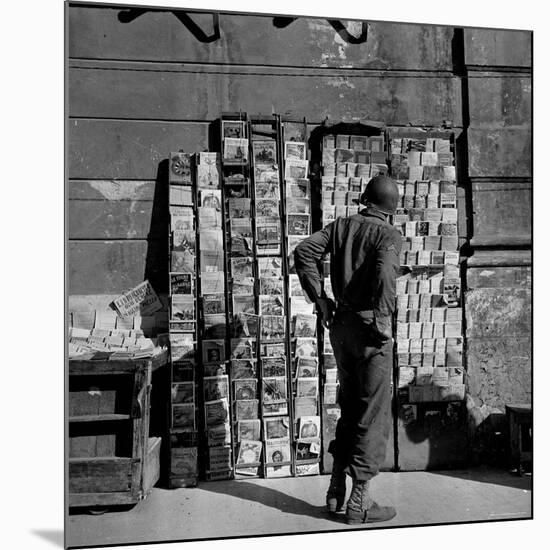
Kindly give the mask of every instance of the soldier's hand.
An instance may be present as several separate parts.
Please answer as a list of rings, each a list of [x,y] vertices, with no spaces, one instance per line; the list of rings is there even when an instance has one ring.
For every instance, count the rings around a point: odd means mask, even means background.
[[[329,298],[322,298],[317,301],[317,310],[321,317],[321,322],[325,328],[329,328],[332,324],[334,313],[336,306],[333,300]]]
[[[392,336],[391,326],[387,326],[376,322],[371,325],[371,332],[373,336],[379,347],[383,346],[386,343],[391,340]]]

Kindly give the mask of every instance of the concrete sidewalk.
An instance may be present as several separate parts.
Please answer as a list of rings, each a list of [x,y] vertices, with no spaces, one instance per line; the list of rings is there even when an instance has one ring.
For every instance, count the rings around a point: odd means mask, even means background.
[[[279,534],[343,530],[358,528],[346,525],[342,516],[335,519],[326,513],[324,503],[329,476],[316,476],[307,478],[258,479],[201,483],[198,488],[170,490],[155,488],[149,497],[128,511],[106,513],[102,515],[74,514],[69,517],[67,531],[69,546],[103,545],[229,537],[248,535]],[[391,504],[396,506],[398,514],[392,521],[377,524],[357,526],[361,528],[408,526],[423,524],[438,524],[473,521],[526,518],[531,518],[531,477],[521,478],[504,471],[483,468],[441,472],[383,472],[372,482],[373,496],[381,504]]]

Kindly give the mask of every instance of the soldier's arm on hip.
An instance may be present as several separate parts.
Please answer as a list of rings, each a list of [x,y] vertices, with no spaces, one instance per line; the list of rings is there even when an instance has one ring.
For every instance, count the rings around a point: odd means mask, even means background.
[[[301,284],[305,292],[310,300],[315,303],[322,297],[322,277],[320,273],[320,264],[322,257],[332,251],[332,240],[334,221],[332,223],[308,237],[298,244],[294,252],[295,267]]]

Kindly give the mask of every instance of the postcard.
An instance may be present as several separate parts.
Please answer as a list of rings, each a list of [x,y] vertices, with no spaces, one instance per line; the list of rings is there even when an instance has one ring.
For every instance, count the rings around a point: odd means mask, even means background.
[[[285,415],[289,414],[288,411],[288,403],[285,399],[285,401],[263,402],[262,411],[264,416],[272,416]]]
[[[204,363],[211,363],[220,362],[225,360],[225,340],[221,339],[215,340],[202,340],[202,359]]]
[[[289,416],[284,417],[264,419],[264,429],[265,439],[270,440],[284,438],[289,438],[290,433],[289,428]]]
[[[243,277],[238,279],[234,279],[232,283],[232,293],[234,297],[243,295],[246,296],[254,296],[255,281],[254,277]],[[249,313],[254,313],[253,311]]]
[[[234,389],[234,400],[250,400],[256,398],[257,388],[257,380],[252,378],[248,379],[237,379],[233,381]]]
[[[307,160],[288,160],[285,165],[285,180],[296,179],[306,179],[308,175],[308,166],[309,164]]]
[[[213,189],[203,189],[199,191],[199,206],[203,208],[213,208],[218,211],[221,211],[222,207],[222,197],[221,190]]]
[[[303,416],[299,417],[298,422],[298,439],[302,439],[319,438],[321,434],[320,425],[320,417],[316,415],[314,416]]]
[[[223,152],[224,162],[231,161],[235,161],[246,162],[248,159],[248,139],[244,138],[239,138],[225,137],[223,141]]]
[[[181,383],[173,383],[171,387],[171,399],[173,404],[183,404],[194,403],[195,399],[195,391],[194,393],[195,386],[194,382],[185,382]]]
[[[310,199],[310,183],[309,179],[297,179],[286,182],[286,193],[288,199]]]
[[[220,400],[225,398],[229,398],[229,381],[227,375],[221,375],[223,376],[203,377],[203,388],[205,401],[211,401]]]
[[[231,432],[230,427],[228,423],[212,427],[207,430],[207,443],[209,447],[216,446],[225,446],[231,444]]]
[[[254,158],[254,162],[257,166],[259,164],[276,165],[277,163],[276,140],[253,140],[252,143],[253,154]]]
[[[258,198],[255,203],[256,217],[273,218],[277,218],[280,214],[280,203],[278,199],[268,198]]]
[[[213,426],[225,423],[229,420],[229,404],[227,398],[223,398],[212,401],[205,401],[204,405],[205,409],[205,420],[207,429]]]
[[[287,212],[290,214],[310,214],[311,211],[310,200],[306,198],[296,198],[292,199],[287,199]]]
[[[202,296],[202,305],[204,314],[218,314],[225,313],[225,295],[220,293],[221,294],[206,294]]]
[[[172,359],[172,382],[193,382],[194,380],[195,367],[194,360],[189,360],[187,359],[179,361]]]
[[[178,321],[189,320],[195,320],[195,300],[193,295],[188,295],[176,294],[171,297],[171,316],[170,320]]]
[[[284,293],[284,281],[282,277],[261,277],[259,283],[260,281],[260,294],[265,295],[275,295],[282,296]]]
[[[320,439],[318,438],[316,439],[307,441],[305,440],[298,440],[296,446],[296,461],[305,460],[311,460],[319,458],[320,453],[321,449]]]
[[[287,399],[287,377],[266,377],[262,379],[263,395],[263,402],[265,403],[283,401]]]
[[[318,382],[317,378],[297,378],[296,385],[296,397],[317,397],[318,393]]]
[[[244,258],[231,258],[230,262],[231,268],[232,277],[235,279],[241,279],[243,278],[254,277],[254,263],[252,257],[246,257]]]
[[[300,364],[298,361],[296,369],[296,378],[314,378],[317,376],[318,368],[317,364]],[[299,358],[299,360],[301,359],[303,358]]]
[[[250,218],[251,214],[251,198],[231,198],[227,200],[228,208],[228,214],[229,218]]]
[[[230,231],[231,235],[240,235],[247,238],[252,238],[252,227],[251,218],[249,217],[247,218],[232,218],[230,221]]]
[[[235,380],[255,378],[257,374],[256,361],[251,359],[232,359],[230,367],[231,375],[232,380],[237,381]]]
[[[288,438],[284,439],[266,440],[265,442],[266,454],[266,463],[270,464],[286,462],[290,461],[290,443]]]
[[[285,316],[265,315],[260,316],[261,332],[261,337],[263,340],[284,339],[286,332]]]
[[[185,295],[193,295],[193,283],[194,279],[191,273],[186,273],[170,272],[169,277],[169,291],[171,295],[176,295],[180,294]]]
[[[255,299],[253,295],[250,295],[233,295],[232,299],[233,313],[235,314],[246,313],[255,314]]]
[[[262,445],[261,441],[247,440],[242,439],[239,444],[239,449],[237,461],[237,464],[249,464],[256,463],[260,462],[262,450]]]
[[[260,278],[268,278],[272,277],[279,278],[282,276],[282,259],[279,257],[262,257],[257,259],[258,267],[258,273]]]
[[[286,160],[306,160],[306,143],[302,142],[288,141],[284,143],[284,155]]]
[[[223,254],[223,231],[220,229],[208,229],[200,232],[200,244],[201,250],[216,252]]]
[[[295,318],[294,323],[294,328],[293,335],[297,337],[313,337],[316,335],[317,321],[317,316],[315,315],[298,314]]]
[[[287,214],[287,231],[289,235],[309,235],[310,231],[310,218],[309,214]]]
[[[279,186],[280,182],[279,177],[279,170],[277,164],[256,164],[254,171],[254,181],[256,186],[263,184],[272,184],[277,186],[276,194],[279,194]],[[257,188],[256,190],[256,197],[259,196]]]
[[[258,333],[259,323],[260,316],[253,314],[241,313],[234,316],[234,337],[245,337],[254,336]]]
[[[261,360],[262,377],[281,377],[286,376],[287,372],[286,365],[286,357],[282,356],[276,357],[262,357]]]
[[[255,357],[256,351],[256,339],[232,338],[230,343],[231,347],[231,359],[250,359]]]
[[[169,172],[169,183],[177,183],[181,185],[192,185],[191,153],[175,152],[170,153]]]
[[[220,174],[220,157],[219,153],[213,153],[201,152],[199,155],[197,169],[197,186],[200,188],[219,188],[221,179]]]
[[[194,230],[183,230],[177,229],[172,232],[172,249],[176,251],[187,251],[190,253],[195,254],[196,246],[196,235]]]
[[[248,420],[253,420],[258,418],[258,406],[259,402],[256,398],[251,400],[241,400],[235,402],[235,415],[237,421]]]
[[[295,418],[314,416],[317,414],[318,408],[318,403],[316,398],[306,397],[295,397]]]
[[[193,206],[193,197],[194,199],[193,188],[190,186],[169,184],[169,204],[175,206]]]
[[[229,240],[229,255],[232,257],[245,257],[253,255],[252,244],[252,235],[248,236],[237,233],[231,233]]]
[[[241,441],[245,440],[252,441],[261,441],[261,422],[258,418],[253,420],[242,420],[237,423],[237,441]]]
[[[189,431],[195,430],[195,405],[192,403],[185,404],[172,405],[172,427]]]
[[[229,120],[222,120],[222,134],[223,138],[236,138],[241,139],[245,138],[246,134],[246,125],[245,121]]]
[[[281,296],[269,295],[259,295],[259,306],[261,315],[274,315],[279,316],[284,315],[284,304]]]
[[[262,358],[267,357],[286,357],[286,348],[284,342],[260,342],[261,349],[260,354]]]
[[[206,314],[203,316],[204,320],[204,330],[203,337],[210,339],[220,339],[225,337],[227,325],[225,314]]]
[[[298,337],[295,341],[295,357],[318,357],[317,346],[317,339],[308,337]]]

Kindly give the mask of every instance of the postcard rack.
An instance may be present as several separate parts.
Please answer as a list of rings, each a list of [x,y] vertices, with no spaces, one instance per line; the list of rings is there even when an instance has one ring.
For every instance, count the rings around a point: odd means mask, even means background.
[[[256,477],[260,475],[261,461],[261,449],[258,390],[259,386],[257,363],[257,336],[259,319],[256,309],[254,268],[255,264],[254,225],[251,207],[251,192],[249,154],[248,121],[246,113],[223,113],[220,122],[222,153],[222,183],[224,197],[223,201],[227,283],[226,289],[229,362],[229,386],[231,398],[231,418],[234,470],[234,477]]]
[[[420,469],[454,464],[459,466],[465,462],[464,445],[465,431],[463,345],[461,294],[461,282],[459,268],[458,218],[454,134],[449,130],[426,130],[419,128],[395,128],[388,131],[391,156],[391,175],[399,183],[400,199],[393,223],[403,235],[400,275],[397,280],[396,339],[395,352],[395,382],[397,402],[397,445],[400,450],[399,469]],[[412,444],[408,435],[418,430],[425,434],[435,426],[438,452],[428,453]]]
[[[321,432],[319,374],[319,349],[318,342],[319,328],[314,306],[304,294],[295,271],[293,255],[297,245],[312,232],[312,189],[309,172],[310,158],[308,125],[306,119],[299,120],[283,117],[281,121],[281,130],[280,141],[283,154],[284,198],[283,202],[285,229],[285,290],[287,299],[288,323],[289,362],[292,391],[293,456],[296,476],[320,474],[321,442]]]
[[[170,488],[196,486],[198,477],[198,463],[199,435],[197,421],[197,380],[196,376],[197,318],[196,236],[195,232],[196,220],[196,205],[194,189],[194,156],[180,151],[171,153],[169,161],[169,209],[170,213],[169,232],[170,267],[169,272],[169,326],[170,358],[169,469],[168,483]]]

